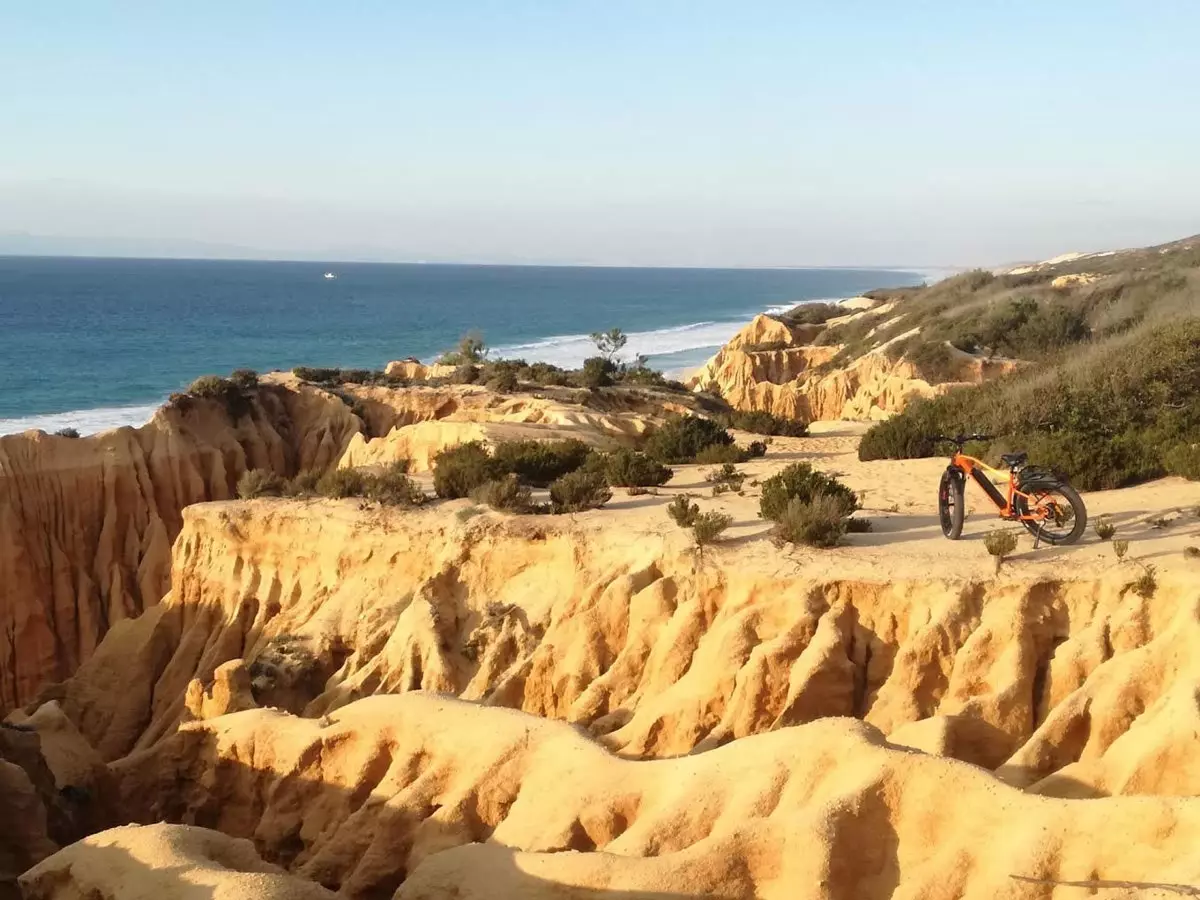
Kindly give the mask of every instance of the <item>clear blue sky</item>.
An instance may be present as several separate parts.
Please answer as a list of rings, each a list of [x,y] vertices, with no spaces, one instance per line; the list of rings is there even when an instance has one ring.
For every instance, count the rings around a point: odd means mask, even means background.
[[[14,3],[0,9],[0,237],[25,233],[65,248],[101,246],[161,252],[480,261],[720,265],[996,263],[1082,249],[1156,242],[1200,231],[1199,4],[1189,0],[1030,2],[623,2],[394,2]]]

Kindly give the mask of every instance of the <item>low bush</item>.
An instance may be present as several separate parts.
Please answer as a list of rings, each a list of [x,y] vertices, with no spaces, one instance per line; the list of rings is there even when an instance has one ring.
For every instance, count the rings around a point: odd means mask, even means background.
[[[561,476],[581,468],[588,459],[591,449],[581,441],[573,439],[555,441],[520,440],[499,443],[494,449],[492,456],[500,471],[516,474],[522,482],[544,488]]]
[[[609,485],[625,487],[647,487],[664,485],[673,476],[673,470],[642,453],[624,448],[600,456],[601,470]]]
[[[611,499],[612,493],[602,474],[584,471],[575,471],[562,476],[550,484],[550,498],[553,509],[556,513],[572,513],[601,507]]]
[[[791,497],[777,514],[771,534],[775,541],[781,543],[799,544],[821,548],[836,547],[846,532],[848,519],[843,500],[838,497],[825,494],[816,494],[810,499],[803,499],[797,496]]]
[[[54,432],[55,436],[66,438],[77,439],[81,436],[79,431],[72,427],[65,427]]]
[[[873,529],[873,523],[871,519],[858,517],[850,517],[846,523],[848,533],[870,533]]]
[[[1138,578],[1134,580],[1130,586],[1131,591],[1143,599],[1148,600],[1152,598],[1156,592],[1158,585],[1155,566],[1147,564],[1143,564],[1143,572]]]
[[[229,417],[235,421],[250,412],[251,406],[240,388],[232,380],[213,375],[204,375],[192,382],[187,391],[190,396],[219,402],[223,404]]]
[[[586,358],[577,379],[580,386],[592,389],[596,389],[612,385],[618,370],[617,364],[611,360],[602,356]]]
[[[468,497],[472,490],[486,483],[497,479],[507,474],[502,464],[495,460],[481,442],[473,441],[440,451],[433,459],[433,486],[438,497],[445,499],[455,499]]]
[[[704,476],[706,481],[713,486],[713,493],[717,494],[729,491],[738,491],[742,489],[742,485],[746,478],[746,474],[738,471],[733,463],[726,463],[717,469],[709,470]]]
[[[1129,549],[1129,541],[1117,539],[1111,542],[1112,549],[1118,561],[1123,561]]]
[[[515,513],[528,513],[535,508],[529,488],[521,484],[516,474],[509,474],[501,478],[487,482],[473,489],[469,496],[474,502],[484,504],[497,510]]]
[[[995,530],[986,535],[984,539],[984,545],[988,553],[993,557],[995,564],[995,570],[998,574],[1003,563],[1016,549],[1018,542],[1016,534],[1011,531]]]
[[[338,383],[340,379],[340,369],[308,367],[301,366],[293,368],[292,372],[295,377],[302,381],[319,384]]]
[[[684,528],[689,528],[693,526],[700,512],[698,505],[690,500],[687,495],[678,494],[667,507],[668,514],[677,525]]]
[[[316,485],[317,493],[325,497],[333,499],[341,499],[353,497],[361,497],[365,495],[367,484],[367,479],[365,474],[356,469],[343,468],[331,470],[320,477]]]
[[[1171,447],[1164,452],[1162,458],[1163,467],[1168,474],[1180,476],[1193,480],[1200,480],[1200,443],[1191,443],[1181,442]]]
[[[435,360],[435,364],[460,366],[467,365],[473,366],[483,362],[488,355],[488,351],[482,335],[478,332],[472,331],[462,337],[454,350],[445,352]]]
[[[284,493],[286,485],[284,481],[274,473],[263,469],[251,469],[244,472],[237,482],[236,489],[238,497],[245,500],[268,496],[277,497]]]
[[[722,534],[732,523],[733,519],[730,515],[714,511],[709,511],[696,516],[691,526],[695,543],[697,547],[703,548],[717,542]]]
[[[429,498],[407,474],[409,464],[409,460],[401,460],[391,464],[379,473],[366,476],[365,495],[368,499],[385,505],[416,506],[424,504]]]
[[[819,302],[808,302],[799,304],[780,316],[789,323],[794,325],[823,324],[830,319],[847,314],[847,310],[835,303]]]
[[[714,444],[701,449],[696,455],[693,461],[698,464],[721,464],[740,463],[749,458],[748,452],[732,444]]]
[[[767,451],[767,446],[766,442],[760,441],[753,441],[748,444],[745,451],[748,458],[760,458],[765,456]]]
[[[722,420],[726,427],[760,435],[775,436],[801,437],[809,435],[809,425],[802,420],[779,417],[765,411],[733,411]]]
[[[259,382],[259,377],[257,371],[250,369],[237,369],[232,372],[229,380],[237,387],[242,390],[250,390],[256,388]]]
[[[465,385],[476,383],[480,377],[480,370],[478,366],[467,363],[458,365],[448,379],[451,384]]]
[[[959,380],[959,366],[953,351],[946,343],[940,341],[928,342],[919,341],[905,353],[907,359],[916,369],[923,379],[931,384],[937,384]]]
[[[490,390],[501,393],[511,393],[516,392],[519,388],[519,381],[517,376],[512,370],[504,370],[499,372],[493,377],[486,380],[485,385]]]
[[[301,472],[285,483],[283,494],[289,497],[311,497],[317,495],[321,472],[309,469]]]
[[[666,464],[692,462],[706,448],[717,446],[732,446],[735,440],[721,424],[708,419],[689,415],[669,420],[651,434],[647,439],[643,449],[648,456]],[[727,459],[710,459],[704,461],[713,462],[740,461]]]
[[[794,499],[809,504],[819,496],[830,502],[837,502],[843,518],[848,518],[859,506],[856,496],[852,490],[836,479],[812,468],[809,464],[801,462],[792,464],[763,482],[760,503],[760,514],[762,518],[778,522]]]
[[[214,375],[204,375],[194,380],[187,389],[187,393],[195,397],[207,399],[223,399],[232,390],[237,389],[231,380]]]
[[[1103,541],[1111,540],[1116,531],[1115,525],[1107,515],[1102,515],[1093,521],[1093,529],[1099,539]]]

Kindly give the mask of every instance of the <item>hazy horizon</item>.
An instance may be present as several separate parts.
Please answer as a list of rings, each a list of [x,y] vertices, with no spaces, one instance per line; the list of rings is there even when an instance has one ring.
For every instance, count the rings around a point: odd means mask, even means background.
[[[183,9],[140,3],[105,11],[80,2],[9,9],[0,32],[0,75],[22,89],[0,94],[0,114],[11,127],[0,149],[0,253],[174,258],[734,268],[858,266],[914,268],[996,266],[1083,251],[1155,244],[1200,232],[1200,190],[1188,151],[1200,140],[1200,121],[1186,114],[1200,67],[1189,38],[1200,28],[1200,7],[1072,0],[1049,7],[1026,0],[995,9],[936,2],[914,9],[874,1],[846,8],[769,1],[738,9],[714,1],[545,5],[519,1],[431,7],[371,3],[333,10],[276,2],[247,6],[221,2]]]

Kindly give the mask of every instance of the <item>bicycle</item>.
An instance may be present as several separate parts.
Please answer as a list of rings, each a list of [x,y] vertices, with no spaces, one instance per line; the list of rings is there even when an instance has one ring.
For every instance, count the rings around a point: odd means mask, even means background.
[[[1028,465],[1028,454],[1024,452],[1005,454],[1000,458],[1008,470],[1007,492],[1003,494],[984,472],[1001,473],[980,460],[963,453],[963,446],[970,441],[992,440],[994,436],[976,434],[932,437],[932,441],[954,443],[955,450],[939,484],[938,499],[939,520],[944,536],[956,541],[961,535],[965,514],[964,498],[966,477],[970,476],[997,508],[1001,519],[1018,522],[1035,537],[1035,549],[1042,540],[1053,545],[1066,545],[1077,542],[1086,529],[1087,513],[1082,497],[1066,481],[1048,470]]]

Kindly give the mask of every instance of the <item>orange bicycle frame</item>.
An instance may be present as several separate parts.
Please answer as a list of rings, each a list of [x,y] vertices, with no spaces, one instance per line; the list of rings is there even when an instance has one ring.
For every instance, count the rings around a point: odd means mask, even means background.
[[[1001,518],[1024,521],[1040,521],[1049,517],[1050,510],[1040,505],[1033,496],[1017,489],[1011,470],[1008,474],[1006,493],[1002,493],[986,473],[998,473],[1002,471],[988,466],[980,460],[957,451],[952,458],[951,464],[958,468],[976,482],[998,510]],[[1019,496],[1031,501],[1025,508],[1031,512],[1022,515],[1017,512],[1013,505],[1014,498]]]

